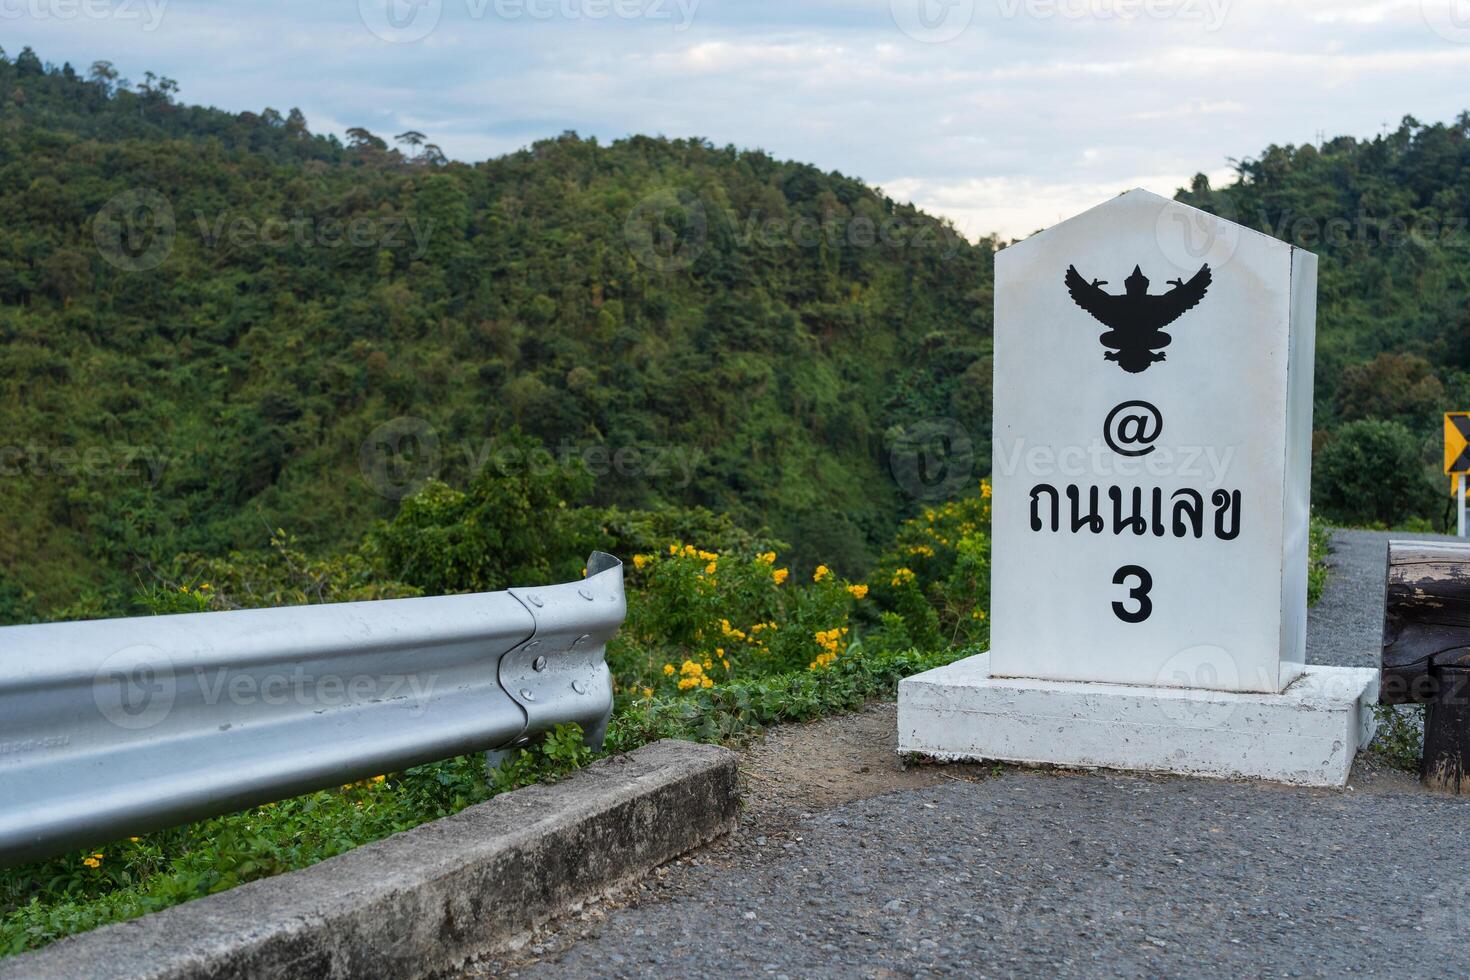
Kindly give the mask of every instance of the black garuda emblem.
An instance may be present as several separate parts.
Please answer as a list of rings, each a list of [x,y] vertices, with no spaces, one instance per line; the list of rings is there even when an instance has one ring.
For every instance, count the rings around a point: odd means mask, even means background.
[[[1172,290],[1160,295],[1148,295],[1149,280],[1137,265],[1124,284],[1126,292],[1119,296],[1100,289],[1107,281],[1093,280],[1090,284],[1070,265],[1066,273],[1065,283],[1076,304],[1110,329],[1099,337],[1100,341],[1108,349],[1103,358],[1115,362],[1128,373],[1141,373],[1154,363],[1166,359],[1162,350],[1172,342],[1172,336],[1161,329],[1200,303],[1213,280],[1207,263],[1187,283],[1181,279],[1169,280]]]

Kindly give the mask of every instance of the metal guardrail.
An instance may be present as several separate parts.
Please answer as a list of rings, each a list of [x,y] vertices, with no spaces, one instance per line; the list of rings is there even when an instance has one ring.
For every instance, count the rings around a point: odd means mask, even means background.
[[[493,593],[22,626],[0,628],[0,865],[28,861],[466,753],[523,746],[560,723],[579,722],[591,743],[600,745],[612,712],[612,689],[604,648],[626,615],[622,564],[610,555],[593,553],[582,582]]]

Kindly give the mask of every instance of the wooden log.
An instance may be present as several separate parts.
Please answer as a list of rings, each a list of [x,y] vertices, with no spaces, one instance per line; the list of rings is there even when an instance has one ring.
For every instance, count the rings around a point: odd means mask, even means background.
[[[1388,548],[1382,656],[1382,682],[1380,700],[1383,704],[1432,703],[1438,684],[1431,670],[1436,667],[1470,666],[1470,545],[1391,541]]]

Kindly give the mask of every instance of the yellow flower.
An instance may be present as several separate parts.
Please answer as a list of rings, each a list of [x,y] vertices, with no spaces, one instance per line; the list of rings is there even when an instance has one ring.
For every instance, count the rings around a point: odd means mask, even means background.
[[[648,687],[644,687],[642,690],[642,694],[644,698],[652,698],[654,693],[652,688]]]
[[[712,687],[714,683],[711,678],[707,677],[702,677],[701,686],[707,688]]]
[[[710,561],[705,568],[705,575],[713,575],[717,570],[717,561]]]
[[[668,550],[670,555],[677,555],[679,552],[679,546],[676,544],[670,544]]]
[[[838,658],[836,647],[836,637],[840,631],[834,629],[830,631],[822,631],[817,634],[818,640],[824,648],[809,665],[810,670],[824,669],[830,667]]]
[[[757,560],[765,564],[770,565],[774,564],[777,556],[774,550],[757,555]]]
[[[983,499],[990,499],[992,495],[992,488],[989,481],[982,481],[981,486],[981,495]]]
[[[892,585],[897,587],[913,581],[915,577],[914,573],[909,568],[900,568],[894,574],[892,580]]]
[[[682,678],[678,683],[679,690],[685,690],[699,685],[699,678],[693,676]]]
[[[776,585],[779,586],[783,584],[789,576],[789,570],[784,568],[775,570],[772,574],[773,579]]]
[[[666,663],[663,668],[663,672],[666,676],[674,674],[676,669],[672,663]]]
[[[818,565],[814,573],[813,578],[813,582],[821,582],[831,574],[830,569],[824,565]]]
[[[868,590],[868,586],[864,584],[852,584],[847,587],[847,591],[855,598],[860,600],[866,597]]]
[[[212,585],[206,582],[202,584],[199,588],[202,590],[208,590],[212,589]]]
[[[130,841],[135,843],[139,842],[142,838],[135,836],[129,838]]]
[[[633,557],[634,564],[636,569],[640,570],[650,563],[651,557],[647,555],[635,554]]]
[[[96,868],[100,867],[101,861],[94,857],[88,857],[83,859],[82,863],[89,868]]]

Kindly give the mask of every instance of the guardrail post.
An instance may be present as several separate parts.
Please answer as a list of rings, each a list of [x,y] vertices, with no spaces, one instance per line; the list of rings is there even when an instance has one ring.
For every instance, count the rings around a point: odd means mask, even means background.
[[[1425,704],[1425,736],[1420,771],[1422,784],[1433,790],[1457,795],[1470,794],[1470,642],[1470,545],[1393,541],[1388,545],[1380,704]]]
[[[1470,775],[1467,771],[1467,762],[1470,758],[1470,667],[1437,667],[1430,670],[1435,682],[1435,697],[1426,704],[1423,754],[1421,762],[1421,781],[1429,790],[1456,795],[1470,794]]]

